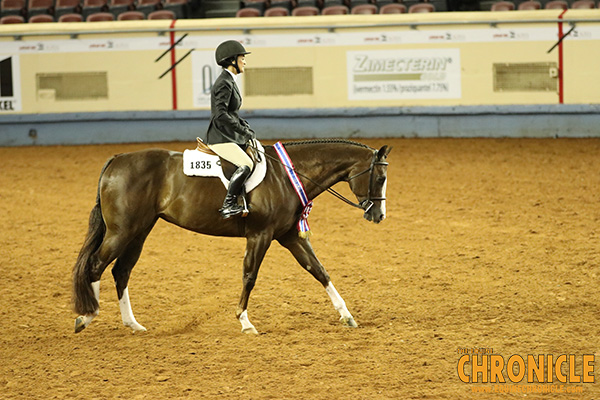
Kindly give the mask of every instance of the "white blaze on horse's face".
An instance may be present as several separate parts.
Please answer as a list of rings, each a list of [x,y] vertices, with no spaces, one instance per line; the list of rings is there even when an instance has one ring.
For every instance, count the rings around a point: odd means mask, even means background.
[[[385,168],[383,174],[376,178],[376,182],[381,184],[379,199],[380,197],[380,209],[378,215],[375,216],[374,220],[377,224],[382,221],[386,218],[386,201],[387,181],[388,183],[387,176],[387,163],[384,158],[381,162],[386,164],[381,167]]]
[[[382,200],[381,203],[381,217],[380,221],[383,221],[386,217],[386,200]],[[387,177],[382,187],[382,193],[381,197],[386,198],[387,181]]]
[[[361,207],[365,210],[364,214],[364,218],[375,223],[379,223],[386,218],[386,200],[387,178],[387,170],[388,162],[385,160],[391,149],[384,145],[379,151],[374,152],[372,161],[369,169],[351,176],[349,180],[357,177],[367,172],[369,173],[369,177],[367,195],[365,199],[361,201]]]
[[[375,182],[372,187],[371,195],[372,201],[372,206],[365,212],[364,216],[367,220],[375,223],[379,223],[386,218],[386,201],[387,179],[386,175],[380,175],[373,178]]]

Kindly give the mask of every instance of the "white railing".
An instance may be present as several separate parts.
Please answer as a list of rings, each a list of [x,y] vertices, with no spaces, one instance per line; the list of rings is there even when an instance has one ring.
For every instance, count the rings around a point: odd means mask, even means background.
[[[63,31],[53,30],[49,31],[21,32],[0,32],[0,38],[11,37],[15,40],[20,40],[25,37],[54,36],[70,36],[73,40],[82,35],[117,34],[155,33],[160,36],[172,32],[184,33],[199,32],[221,32],[242,31],[245,35],[255,31],[294,30],[326,30],[330,32],[345,29],[401,28],[417,29],[421,27],[442,26],[454,26],[487,25],[493,27],[503,24],[537,24],[566,23],[572,26],[582,23],[600,23],[600,18],[589,19],[585,18],[546,18],[544,19],[506,19],[456,20],[414,21],[391,23],[352,24],[342,25],[336,24],[314,25],[285,25],[245,27],[238,26],[224,27],[186,27],[164,28],[146,28],[91,30],[75,30],[71,29]]]

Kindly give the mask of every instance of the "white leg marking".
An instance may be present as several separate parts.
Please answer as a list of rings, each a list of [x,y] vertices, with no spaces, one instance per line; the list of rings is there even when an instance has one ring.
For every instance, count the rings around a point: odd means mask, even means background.
[[[75,319],[75,332],[77,333],[81,331],[86,328],[99,313],[99,309],[96,309],[93,314],[87,315],[82,315]],[[97,301],[99,301],[100,281],[96,281],[91,283],[94,295]]]
[[[339,312],[341,317],[340,320],[345,324],[352,327],[356,327],[356,324],[352,316],[349,312],[344,301],[339,294],[332,283],[330,282],[326,288],[326,292],[330,297],[335,309]]]
[[[247,310],[244,310],[241,314],[239,318],[240,323],[242,324],[242,332],[247,333],[259,334],[258,333],[256,329],[249,320]]]
[[[134,331],[146,331],[146,328],[139,324],[136,320],[133,314],[131,306],[129,297],[128,288],[125,288],[122,297],[119,301],[120,310],[121,312],[122,320],[125,326],[131,327]]]
[[[101,281],[96,281],[91,283],[92,288],[96,299],[99,303],[100,282]],[[99,307],[92,315],[88,315],[84,316],[85,327],[87,327],[92,321],[99,313]]]
[[[91,285],[96,299],[99,303],[100,282],[101,281],[94,281],[96,282],[92,282]],[[98,315],[99,310],[96,310],[95,315]]]
[[[100,282],[101,281],[96,281],[91,283],[92,288],[96,299],[99,303]],[[85,326],[86,327],[92,322],[93,318],[97,316],[99,313],[99,307],[92,315],[88,315],[84,316]]]
[[[339,294],[332,283],[330,282],[326,288],[326,291],[330,297],[335,309],[339,312],[342,317],[351,317],[349,312],[344,301]]]

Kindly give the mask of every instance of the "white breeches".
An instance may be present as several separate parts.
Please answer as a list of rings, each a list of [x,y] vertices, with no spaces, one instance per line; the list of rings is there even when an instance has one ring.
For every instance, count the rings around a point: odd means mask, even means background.
[[[235,143],[220,143],[218,144],[207,145],[209,148],[214,151],[217,155],[226,160],[237,166],[237,167],[246,166],[252,169],[253,165],[252,159],[244,152],[240,146]]]

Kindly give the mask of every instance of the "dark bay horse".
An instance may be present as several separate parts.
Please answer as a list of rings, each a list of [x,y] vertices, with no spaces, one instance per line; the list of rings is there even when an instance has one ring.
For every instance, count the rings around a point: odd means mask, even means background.
[[[123,323],[134,330],[145,331],[144,327],[135,320],[129,300],[128,285],[130,274],[140,255],[145,240],[159,218],[194,232],[216,236],[245,237],[247,241],[243,267],[243,287],[236,314],[245,333],[258,333],[248,319],[247,306],[250,293],[254,287],[260,265],[272,241],[276,240],[291,252],[297,261],[322,284],[346,326],[356,327],[355,321],[332,283],[328,274],[314,253],[309,239],[300,237],[296,225],[302,210],[301,203],[290,182],[283,165],[277,160],[273,146],[266,146],[265,151],[268,170],[263,182],[247,195],[251,212],[246,218],[237,217],[224,221],[218,211],[225,195],[225,188],[218,178],[187,177],[182,170],[182,153],[157,149],[153,149],[116,155],[106,163],[100,175],[96,203],[90,214],[88,233],[73,270],[73,309],[79,315],[75,323],[75,332],[79,332],[88,326],[99,311],[99,295],[100,279],[105,269],[116,259],[112,272],[115,281]],[[367,220],[379,223],[385,218],[385,194],[387,182],[387,156],[391,148],[384,146],[379,150],[354,142],[343,140],[317,140],[286,143],[285,147],[306,189],[309,199],[313,199],[338,182],[347,181]]]

